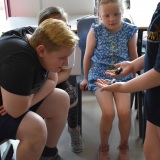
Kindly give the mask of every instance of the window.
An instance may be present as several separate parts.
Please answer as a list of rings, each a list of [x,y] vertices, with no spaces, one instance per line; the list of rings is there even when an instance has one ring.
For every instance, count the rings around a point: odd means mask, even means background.
[[[1,22],[0,31],[0,36],[4,28],[4,24],[6,20],[6,17],[4,5],[4,0],[0,0],[0,18]]]

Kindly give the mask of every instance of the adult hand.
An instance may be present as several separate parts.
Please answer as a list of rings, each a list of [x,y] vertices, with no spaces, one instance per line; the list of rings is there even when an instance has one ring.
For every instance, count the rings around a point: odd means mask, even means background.
[[[122,77],[127,75],[133,72],[133,67],[131,62],[129,61],[123,61],[125,62],[118,63],[114,65],[116,69],[117,68],[122,68],[122,72],[119,73],[121,74],[117,74],[116,75],[115,70],[108,70],[105,72],[107,76],[109,76],[115,78]]]
[[[0,115],[3,116],[4,116],[8,114],[5,110],[3,106],[4,105],[0,106]]]

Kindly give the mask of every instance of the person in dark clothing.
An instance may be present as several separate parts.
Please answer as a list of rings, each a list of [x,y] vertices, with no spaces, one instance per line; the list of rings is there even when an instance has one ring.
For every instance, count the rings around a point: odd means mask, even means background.
[[[25,27],[9,31],[3,34],[0,38],[0,89],[1,93],[0,100],[0,139],[17,139],[20,141],[17,148],[16,159],[21,160],[27,160],[31,159],[38,160],[55,160],[58,156],[57,143],[66,123],[70,102],[68,94],[64,90],[56,88],[58,78],[57,74],[62,68],[64,66],[68,65],[68,57],[70,56],[78,42],[78,38],[63,21],[50,18],[41,23],[33,33],[34,28],[30,27]]]

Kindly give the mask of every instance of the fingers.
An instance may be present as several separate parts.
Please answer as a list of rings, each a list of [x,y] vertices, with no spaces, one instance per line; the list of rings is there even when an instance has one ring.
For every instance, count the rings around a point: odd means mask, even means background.
[[[87,87],[86,85],[80,84],[80,89],[83,91],[85,91]]]
[[[106,85],[109,81],[108,79],[103,80],[105,79],[97,79],[96,83],[97,82],[100,84]]]
[[[85,86],[85,91],[88,90],[88,85]]]
[[[0,105],[0,115],[2,116],[7,115],[7,113],[2,105],[1,107]]]
[[[101,83],[97,81],[96,84],[99,88],[101,88],[105,86]]]
[[[118,64],[114,64],[115,68],[119,68],[121,65],[121,63],[116,63]]]
[[[105,79],[97,79],[96,84],[100,89],[101,93],[103,91],[108,91],[112,92],[116,89],[114,88],[118,85],[114,85],[119,83],[116,82],[116,79],[109,80],[107,79],[103,80]]]
[[[88,82],[85,78],[80,84],[80,88],[83,92],[84,91],[88,90]]]
[[[88,85],[80,85],[80,89],[83,91],[86,91],[88,89]]]
[[[120,75],[123,70],[123,69],[119,67],[120,68],[118,68],[114,70],[107,70],[105,73],[106,75],[112,77],[113,78],[117,78],[123,76],[121,75]]]
[[[96,84],[99,88],[102,88],[107,86],[110,81],[111,80],[105,79],[106,80],[102,79],[97,79]]]

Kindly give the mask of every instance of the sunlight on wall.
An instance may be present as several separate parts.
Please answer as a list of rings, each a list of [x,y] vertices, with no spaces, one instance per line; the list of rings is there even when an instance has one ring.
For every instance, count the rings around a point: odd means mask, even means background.
[[[150,22],[152,16],[154,12],[159,1],[160,0],[146,0],[148,1],[144,0],[130,0],[131,2],[131,7],[130,11],[129,11],[132,16],[134,24],[140,26],[148,26]]]
[[[1,22],[0,29],[0,36],[2,34],[4,26],[4,24],[6,20],[6,18],[4,6],[4,1],[2,0],[0,0],[0,18]]]

